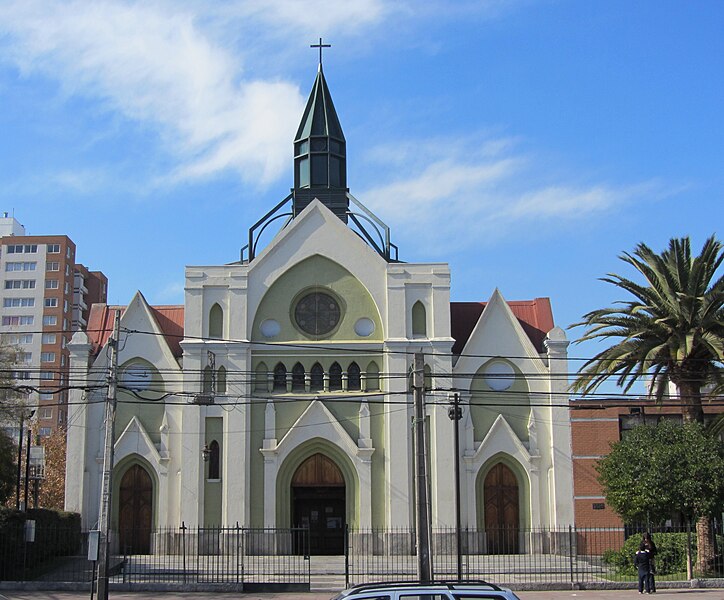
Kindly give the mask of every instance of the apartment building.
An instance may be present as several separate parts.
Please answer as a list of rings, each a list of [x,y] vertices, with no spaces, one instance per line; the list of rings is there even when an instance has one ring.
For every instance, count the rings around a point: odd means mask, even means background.
[[[0,327],[3,342],[17,347],[18,351],[14,374],[16,380],[37,390],[29,393],[28,404],[36,407],[37,430],[41,436],[50,434],[55,428],[65,423],[67,414],[69,355],[66,347],[76,329],[85,329],[90,308],[94,302],[107,302],[107,278],[100,271],[92,271],[76,261],[76,245],[67,235],[27,235],[24,226],[5,212],[0,218],[0,293],[2,297]]]

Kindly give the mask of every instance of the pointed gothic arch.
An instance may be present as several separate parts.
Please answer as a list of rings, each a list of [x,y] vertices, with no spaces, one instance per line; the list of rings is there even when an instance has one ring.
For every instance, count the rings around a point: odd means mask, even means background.
[[[314,392],[324,390],[324,372],[321,364],[317,362],[312,367],[310,371],[310,391]]]
[[[359,391],[361,388],[361,371],[359,365],[353,361],[348,367],[347,371],[348,379],[348,390],[353,391]]]
[[[330,391],[337,391],[342,389],[342,369],[339,363],[335,361],[330,367],[329,372],[329,387]]]
[[[378,366],[375,361],[371,361],[368,365],[366,371],[366,385],[365,387],[366,391],[376,391],[380,389],[380,371]]]
[[[153,515],[155,488],[153,479],[147,468],[139,461],[133,461],[121,475],[118,491],[118,518],[119,548],[123,553],[132,554],[149,554],[151,550],[151,537],[153,529]]]
[[[273,378],[273,391],[280,392],[287,392],[287,385],[286,381],[287,377],[287,370],[285,365],[281,362],[278,362],[274,369]]]
[[[209,329],[208,334],[211,339],[222,339],[224,330],[224,317],[223,310],[219,304],[215,303],[211,308],[209,312]]]
[[[305,391],[305,369],[301,362],[297,362],[292,369],[292,391],[299,392]]]
[[[412,335],[416,337],[425,337],[427,334],[427,324],[426,309],[422,301],[417,300],[413,306],[411,311],[412,331]]]
[[[226,370],[224,366],[220,366],[217,372],[217,378],[216,383],[217,393],[221,394],[225,394],[227,390],[227,379]]]
[[[254,391],[271,391],[268,388],[268,368],[265,362],[260,362],[257,366],[255,372]]]

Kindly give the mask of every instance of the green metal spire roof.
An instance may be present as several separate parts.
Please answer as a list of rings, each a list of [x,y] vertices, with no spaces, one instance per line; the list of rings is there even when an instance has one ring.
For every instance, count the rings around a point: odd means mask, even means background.
[[[341,126],[320,64],[317,75],[295,138],[295,142],[314,136],[328,136],[345,142]]]

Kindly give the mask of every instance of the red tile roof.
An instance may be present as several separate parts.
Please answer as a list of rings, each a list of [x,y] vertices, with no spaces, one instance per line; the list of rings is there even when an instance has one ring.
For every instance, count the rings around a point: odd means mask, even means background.
[[[167,306],[150,306],[151,312],[163,334],[166,341],[174,356],[178,358],[182,356],[182,350],[180,344],[183,338],[184,310],[183,305],[169,305]],[[92,305],[88,321],[87,333],[92,346],[92,354],[97,354],[106,343],[112,332],[115,311],[121,311],[121,315],[126,311],[126,306],[110,306],[106,304],[97,303]]]
[[[544,352],[543,342],[547,333],[554,327],[553,317],[549,298],[538,298],[527,301],[508,301],[507,303],[538,352]],[[467,342],[487,303],[483,302],[451,302],[451,334],[455,341],[452,349],[453,355],[459,355]]]

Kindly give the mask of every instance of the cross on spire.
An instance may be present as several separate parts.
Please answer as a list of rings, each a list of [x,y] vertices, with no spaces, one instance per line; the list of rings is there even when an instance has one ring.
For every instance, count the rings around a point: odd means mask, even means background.
[[[310,48],[319,48],[319,65],[321,69],[322,63],[322,49],[331,47],[331,44],[324,44],[322,43],[322,39],[320,36],[319,41],[319,43],[310,45]]]

